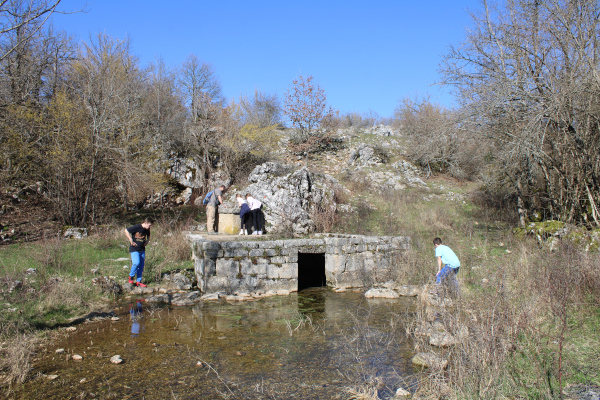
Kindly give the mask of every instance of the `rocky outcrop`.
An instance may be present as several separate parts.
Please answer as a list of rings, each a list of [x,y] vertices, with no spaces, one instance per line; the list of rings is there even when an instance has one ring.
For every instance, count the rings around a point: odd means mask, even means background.
[[[379,164],[383,164],[387,162],[388,157],[383,153],[375,148],[366,144],[362,143],[351,153],[350,158],[348,162],[349,165],[364,166],[371,166]]]
[[[251,194],[257,199],[263,203],[263,213],[265,217],[266,227],[269,232],[284,232],[299,235],[305,235],[314,232],[316,226],[310,214],[318,207],[335,207],[334,196],[334,188],[340,185],[338,181],[327,175],[311,173],[304,167],[294,171],[292,166],[269,162],[258,166],[253,170],[248,179],[252,183],[243,191]]]

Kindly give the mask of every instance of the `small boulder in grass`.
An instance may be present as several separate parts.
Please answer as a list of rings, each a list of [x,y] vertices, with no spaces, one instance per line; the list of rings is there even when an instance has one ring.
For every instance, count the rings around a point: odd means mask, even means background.
[[[411,361],[414,365],[419,366],[425,368],[440,369],[444,369],[448,366],[448,361],[444,359],[440,358],[440,357],[433,353],[425,353],[421,352],[414,356]]]
[[[58,348],[60,349],[56,349],[55,352],[57,354],[62,354],[66,351],[65,350],[64,348]]]
[[[110,358],[110,362],[114,364],[120,364],[124,361],[123,360],[120,355],[114,355],[114,356]]]
[[[73,332],[77,330],[77,328],[75,327],[70,326],[72,327],[67,327],[66,330],[68,332]]]
[[[73,361],[74,361],[78,362],[83,360],[83,357],[81,355],[75,354],[72,357]]]
[[[45,375],[45,377],[49,380],[54,380],[58,378],[58,375],[54,374],[50,374],[52,375]]]
[[[373,288],[368,290],[365,294],[366,299],[367,298],[381,298],[396,299],[400,297],[396,291],[389,289]]]

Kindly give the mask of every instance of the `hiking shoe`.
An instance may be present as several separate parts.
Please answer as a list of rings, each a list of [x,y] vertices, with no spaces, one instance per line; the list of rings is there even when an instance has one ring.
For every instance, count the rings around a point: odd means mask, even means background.
[[[130,284],[134,284],[136,283],[134,279],[132,278],[134,277],[129,276],[128,283]]]
[[[263,235],[263,232],[262,231],[258,231],[257,234],[259,235]]]
[[[138,282],[137,281],[136,286],[145,288],[146,286],[147,288],[147,285],[140,282]]]

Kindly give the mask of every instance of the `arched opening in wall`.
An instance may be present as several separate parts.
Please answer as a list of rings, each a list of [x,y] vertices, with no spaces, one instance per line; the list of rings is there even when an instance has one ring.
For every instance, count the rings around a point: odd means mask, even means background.
[[[312,287],[322,287],[326,286],[325,263],[325,253],[298,253],[298,291]]]

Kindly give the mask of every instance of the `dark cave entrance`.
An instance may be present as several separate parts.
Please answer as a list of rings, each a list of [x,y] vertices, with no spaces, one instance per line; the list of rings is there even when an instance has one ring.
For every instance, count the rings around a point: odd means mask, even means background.
[[[298,253],[298,291],[312,287],[323,287],[327,285],[325,271],[325,253]]]

